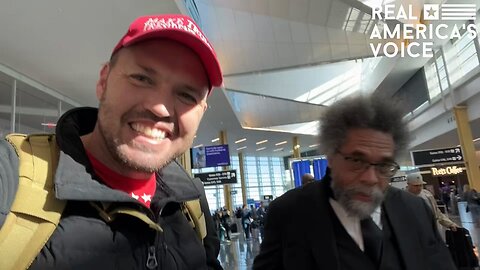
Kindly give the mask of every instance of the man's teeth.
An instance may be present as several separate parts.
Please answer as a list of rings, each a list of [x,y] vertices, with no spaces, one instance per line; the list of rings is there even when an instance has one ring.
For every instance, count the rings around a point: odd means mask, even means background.
[[[134,130],[143,134],[147,136],[152,137],[156,139],[164,139],[165,137],[165,132],[162,131],[157,129],[148,127],[149,126],[144,126],[140,124],[136,123],[135,123],[131,125]]]

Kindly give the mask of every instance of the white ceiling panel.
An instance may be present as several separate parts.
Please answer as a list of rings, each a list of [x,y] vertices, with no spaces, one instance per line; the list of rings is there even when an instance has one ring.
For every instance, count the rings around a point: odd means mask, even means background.
[[[349,54],[351,58],[361,58],[370,57],[371,55],[371,51],[367,44],[363,44],[357,45],[353,44],[349,44],[348,46],[349,50]]]
[[[291,31],[290,28],[289,21],[284,19],[275,18],[271,18],[273,29],[275,40],[276,42],[283,43],[287,43],[285,42],[291,43],[292,41]]]
[[[225,86],[240,90],[292,99],[349,70],[348,63],[321,65],[322,62],[344,61],[346,57],[362,57],[371,55],[364,35],[343,31],[342,27],[349,8],[354,6],[362,11],[361,4],[354,0],[195,0],[200,14],[203,29],[214,46],[226,77]],[[141,15],[159,13],[179,13],[185,9],[176,5],[183,4],[182,0],[151,1],[147,0],[62,1],[58,0],[36,1],[5,1],[10,4],[0,7],[0,62],[83,104],[95,106],[97,102],[94,92],[99,66],[109,58],[112,48],[134,18]],[[198,141],[203,136],[215,136],[219,130],[226,129],[235,136],[270,137],[278,139],[283,136],[291,140],[291,134],[256,132],[247,132],[241,128],[222,91],[218,91],[208,100],[211,107],[207,112],[199,134]],[[403,67],[395,69],[390,65],[386,71],[377,70],[377,74],[364,79],[370,87],[392,88],[404,79],[384,79],[389,71],[402,70],[397,73],[404,77],[405,70],[417,68],[406,63]],[[296,110],[291,117],[302,112]],[[278,116],[285,112],[275,112]]]
[[[203,1],[198,1],[197,6],[199,13],[202,14],[201,21],[202,25],[201,26],[203,31],[208,38],[210,42],[216,41],[222,39],[221,34],[219,21],[217,17],[216,7],[212,6],[207,3]]]
[[[309,7],[308,11],[307,22],[316,25],[326,26],[327,24],[330,12],[330,7],[332,4],[332,0],[311,0],[313,1],[309,1]]]
[[[308,13],[308,9],[310,0],[290,0],[289,3],[289,17],[291,20],[305,22],[307,21]],[[317,0],[312,0],[315,1]]]
[[[330,44],[329,43],[327,28],[325,27],[312,24],[310,24],[308,25],[308,29],[310,36],[311,42],[316,43]]]
[[[325,107],[324,106],[283,99],[247,93],[226,90],[225,94],[230,104],[232,105],[233,111],[242,126],[250,128],[267,128],[271,126],[275,126],[308,122],[318,120]],[[260,115],[263,117],[258,117]]]
[[[293,65],[298,65],[293,45],[293,43],[280,43],[280,42],[276,44],[278,53],[278,66],[281,67],[288,67]]]
[[[254,29],[254,25],[252,15],[251,13],[240,11],[235,11],[235,18],[236,26],[235,30],[236,34],[240,40],[245,41],[256,41],[256,35]]]
[[[332,1],[331,4],[332,2],[331,8],[329,13],[327,27],[338,29],[341,29],[345,21],[347,16],[350,9],[350,7],[341,1]]]
[[[313,51],[312,62],[319,62],[328,61],[332,59],[332,54],[331,47],[329,44],[319,43],[313,43],[312,46]]]
[[[302,64],[312,62],[313,58],[312,60],[313,51],[311,43],[294,43],[294,50],[296,61],[298,64]]]
[[[229,76],[225,77],[225,83],[226,87],[237,90],[288,99],[295,99],[310,90],[324,84],[333,78],[344,74],[346,70],[349,70],[355,67],[355,61],[350,61],[346,62],[340,62],[329,64],[305,67],[288,70],[281,70],[273,72],[257,73],[247,75]]]
[[[231,41],[236,41],[238,42],[240,40],[236,30],[237,26],[235,21],[234,12],[233,10],[229,8],[225,8],[217,7],[216,10],[217,18],[219,23],[219,27],[221,35],[221,39]]]
[[[288,19],[289,4],[289,0],[268,0],[269,15],[273,17]]]
[[[0,63],[10,67],[19,72],[83,104],[94,106],[98,103],[95,96],[95,85],[101,64],[109,59],[111,51],[120,38],[126,31],[130,22],[140,15],[160,13],[180,13],[179,9],[174,1],[167,0],[161,1],[138,0],[98,1],[91,0],[77,1],[45,0],[41,1],[3,1],[0,10]]]
[[[253,70],[259,67],[259,64],[261,60],[261,58],[257,57],[252,57],[251,52],[253,51],[257,52],[258,50],[258,46],[256,42],[242,42],[236,45],[242,48],[242,53],[238,56],[243,58],[244,60],[244,67],[245,71]]]
[[[347,44],[347,32],[332,28],[327,28],[328,34],[328,39],[331,45],[335,44],[335,46],[341,44]]]
[[[350,53],[348,47],[348,45],[342,44],[336,44],[333,46],[331,46],[331,51],[333,60],[334,59],[345,59],[346,56],[350,57]]]
[[[258,59],[260,70],[267,70],[271,68],[271,67],[278,66],[277,61],[278,63],[278,55],[275,43],[271,42],[265,43],[267,42],[260,42],[256,45],[258,45],[258,54],[257,52],[256,56]]]
[[[306,23],[292,22],[290,22],[290,26],[292,38],[294,43],[304,43],[311,42],[310,39],[308,30],[307,25]]]
[[[270,17],[264,15],[260,15],[254,14],[253,17],[254,30],[256,35],[257,40],[263,42],[273,42],[276,40],[275,39],[272,22]]]
[[[250,12],[255,13],[253,14],[269,15],[269,5],[268,0],[246,0],[245,2],[249,5],[250,9]],[[222,1],[226,1],[224,0],[219,0]]]

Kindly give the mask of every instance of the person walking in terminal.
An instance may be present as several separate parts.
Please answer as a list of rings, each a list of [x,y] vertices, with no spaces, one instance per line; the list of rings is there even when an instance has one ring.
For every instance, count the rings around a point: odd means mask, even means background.
[[[304,186],[310,183],[313,183],[315,181],[314,176],[308,173],[304,173],[306,174],[303,174],[301,179],[302,183],[302,186]]]
[[[356,95],[338,101],[326,109],[320,120],[321,125],[319,138],[321,152],[326,154],[329,166],[324,178],[302,188],[291,190],[270,203],[265,225],[265,237],[258,255],[254,260],[253,270],[284,269],[372,270],[377,269],[419,270],[429,269],[442,270],[451,270],[456,269],[449,252],[438,233],[432,212],[422,199],[407,192],[389,186],[389,180],[397,171],[399,167],[395,160],[401,150],[405,150],[408,142],[408,134],[406,125],[402,120],[403,113],[388,99],[373,95]]]
[[[462,199],[467,202],[466,211],[471,213],[472,221],[476,227],[480,227],[480,196],[477,191],[473,188],[470,187],[470,185],[466,184],[463,187],[463,192]]]
[[[54,180],[56,189],[53,196],[67,203],[56,229],[31,265],[29,269],[189,269],[222,269],[217,257],[220,247],[202,184],[199,179],[191,179],[175,159],[190,148],[200,122],[207,107],[207,97],[213,88],[222,85],[222,73],[213,48],[191,17],[176,14],[142,16],[133,21],[127,32],[113,49],[110,60],[101,68],[96,88],[99,108],[76,108],[65,113],[59,120],[56,127],[56,141],[61,152]],[[0,181],[2,185],[19,180],[10,178],[18,177],[17,157],[11,145],[4,141],[0,143]],[[191,215],[186,214],[185,202],[199,200],[204,217],[204,231],[200,233],[196,231]],[[6,201],[7,205],[0,205],[1,223],[5,217],[3,210],[13,203]]]
[[[407,175],[407,191],[413,194],[422,198],[427,204],[432,211],[435,218],[439,224],[448,229],[455,231],[459,226],[448,218],[445,214],[443,214],[439,208],[433,195],[431,192],[422,187],[427,183],[423,181],[422,175],[418,172],[414,172]]]

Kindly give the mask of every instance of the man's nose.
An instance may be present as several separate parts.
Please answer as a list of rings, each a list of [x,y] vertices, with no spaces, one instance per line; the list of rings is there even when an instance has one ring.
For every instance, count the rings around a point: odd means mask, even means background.
[[[174,106],[175,108],[175,99],[174,94],[172,89],[165,89],[168,87],[162,87],[162,89],[157,89],[152,95],[148,95],[145,99],[145,103],[147,108],[148,109],[157,116],[162,118],[167,117],[172,117],[175,111]]]
[[[367,168],[364,170],[360,176],[360,180],[365,183],[368,184],[373,185],[378,183],[379,181],[379,177],[375,166],[369,164]]]

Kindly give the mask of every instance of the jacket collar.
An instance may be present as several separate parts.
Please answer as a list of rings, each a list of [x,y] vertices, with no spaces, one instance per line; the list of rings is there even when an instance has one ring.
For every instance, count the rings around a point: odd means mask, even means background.
[[[393,187],[389,187],[388,189],[383,203],[385,215],[388,220],[398,243],[401,256],[405,264],[405,269],[426,269],[426,265],[424,266],[418,265],[426,260],[425,259],[422,252],[418,250],[420,236],[415,233],[412,229],[418,226],[415,222],[415,220],[409,208],[405,207],[406,204],[404,202],[405,196],[402,196],[403,191]],[[409,194],[404,194],[408,196],[414,196]]]
[[[327,218],[319,213],[327,213],[330,215],[335,215],[328,201],[332,195],[332,191],[330,185],[332,180],[328,172],[322,180],[309,184],[303,193],[301,200],[305,200],[305,205],[313,205],[312,209],[308,207],[309,211],[310,222],[306,222],[308,235],[306,235],[306,240],[309,241],[317,265],[319,269],[324,269],[339,270],[338,253],[333,225],[331,218]],[[411,216],[403,201],[402,191],[389,186],[383,203],[384,211],[390,223],[393,232],[396,237],[401,255],[407,269],[420,269],[418,263],[423,262],[422,253],[418,251],[418,236],[412,232],[411,228],[415,228],[414,220],[410,218],[404,218]],[[332,258],[326,260],[323,258]]]
[[[85,152],[80,136],[87,134],[93,131],[96,123],[98,110],[94,108],[82,107],[84,108],[76,108],[64,114],[59,120],[56,128],[57,142],[61,150],[57,169],[55,177],[56,198],[68,200],[98,201],[113,202],[138,202],[124,192],[112,189],[102,183],[96,176],[92,166]],[[157,190],[153,200],[159,200],[163,204],[172,201],[181,202],[198,198],[200,197],[200,192],[193,183],[190,177],[177,162],[173,161],[158,172],[157,173]]]
[[[332,221],[328,216],[333,215],[334,214],[328,201],[331,196],[331,191],[330,186],[331,180],[329,172],[328,170],[326,174],[321,181],[317,181],[306,186],[305,189],[302,200],[305,200],[305,205],[312,205],[312,208],[308,207],[310,213],[307,216],[311,218],[310,222],[306,222],[306,224],[309,228],[304,231],[309,233],[305,236],[311,247],[318,269],[328,269],[335,270],[339,269],[338,252],[334,236],[335,234]],[[320,213],[325,213],[325,215],[321,215]]]

